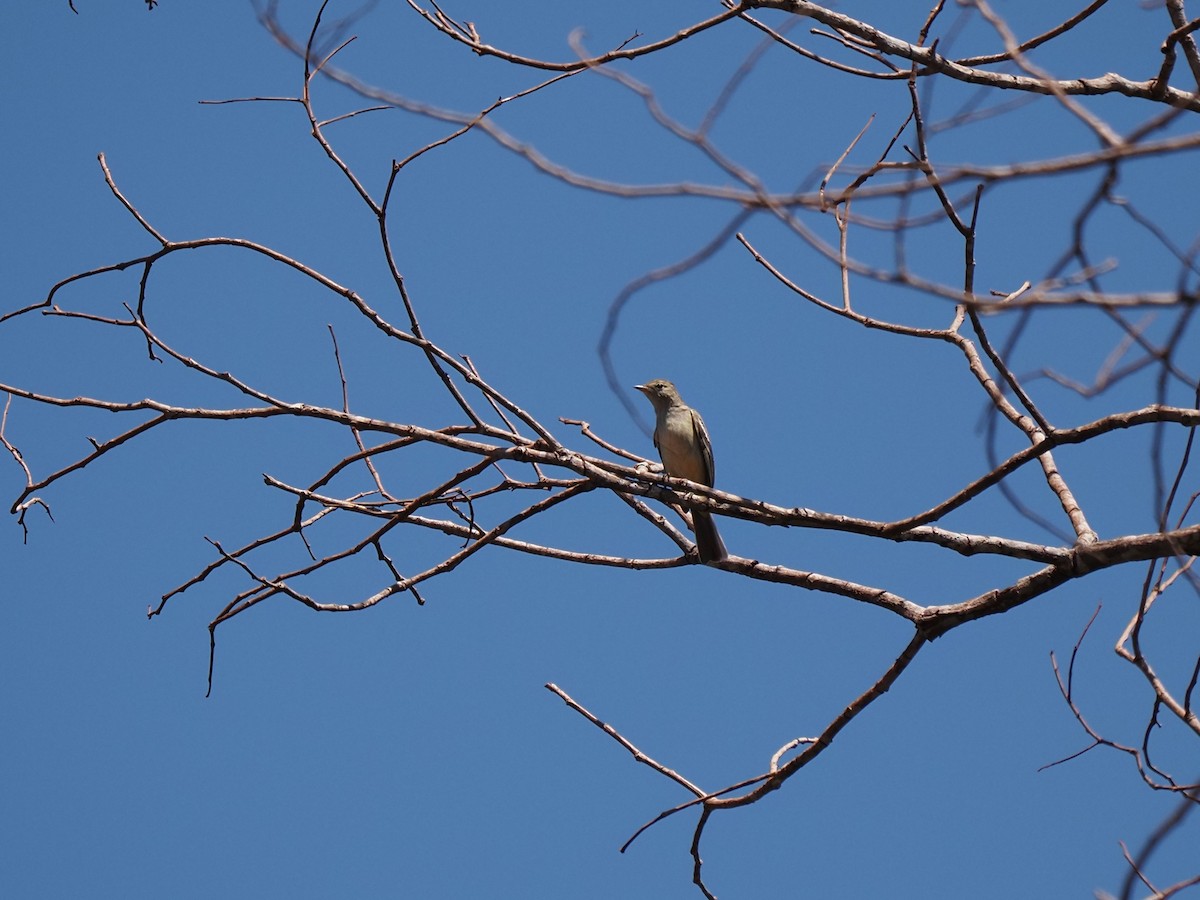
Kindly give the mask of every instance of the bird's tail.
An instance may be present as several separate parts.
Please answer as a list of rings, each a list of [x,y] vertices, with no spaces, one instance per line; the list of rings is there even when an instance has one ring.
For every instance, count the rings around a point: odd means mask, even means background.
[[[692,519],[699,557],[702,563],[718,562],[726,558],[728,553],[711,514],[706,511],[692,510]]]

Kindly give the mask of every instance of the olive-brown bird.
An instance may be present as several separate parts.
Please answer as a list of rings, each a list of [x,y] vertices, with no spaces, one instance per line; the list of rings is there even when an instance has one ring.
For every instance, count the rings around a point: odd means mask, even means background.
[[[660,378],[634,387],[648,398],[655,410],[656,420],[653,438],[665,471],[669,476],[687,479],[709,487],[714,485],[715,468],[710,438],[700,415],[683,402],[678,391],[672,382]],[[700,560],[705,563],[723,560],[728,554],[711,514],[707,510],[693,509],[690,514]]]

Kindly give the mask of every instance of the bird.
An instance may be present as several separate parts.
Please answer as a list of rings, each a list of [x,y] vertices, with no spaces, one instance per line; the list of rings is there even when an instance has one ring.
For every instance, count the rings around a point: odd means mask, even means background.
[[[692,481],[711,488],[714,483],[715,468],[710,437],[699,413],[684,403],[675,385],[666,379],[656,379],[633,387],[647,397],[654,409],[656,417],[653,439],[667,475]],[[699,557],[702,563],[718,562],[726,558],[727,551],[711,514],[708,510],[692,509],[691,516]]]

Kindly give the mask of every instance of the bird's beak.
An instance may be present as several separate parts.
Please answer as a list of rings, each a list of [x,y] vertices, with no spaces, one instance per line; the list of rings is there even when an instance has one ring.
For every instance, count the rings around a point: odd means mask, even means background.
[[[638,384],[640,385],[634,385],[635,389],[644,394],[648,394],[649,390],[648,385],[644,385]]]

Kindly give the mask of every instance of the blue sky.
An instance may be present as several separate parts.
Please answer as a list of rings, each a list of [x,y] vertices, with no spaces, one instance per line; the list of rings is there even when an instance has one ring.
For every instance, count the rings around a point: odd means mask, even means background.
[[[230,571],[176,597],[150,622],[145,609],[213,559],[206,536],[233,547],[287,523],[292,504],[263,484],[262,473],[304,484],[352,447],[330,427],[288,423],[186,424],[157,432],[47,491],[54,522],[34,511],[27,544],[14,520],[0,536],[0,677],[6,765],[0,788],[0,890],[7,896],[692,898],[689,816],[655,826],[622,855],[616,850],[646,819],[687,798],[546,692],[553,681],[655,758],[709,789],[756,774],[788,739],[814,734],[881,674],[911,637],[908,624],[851,600],[748,581],[701,566],[635,574],[490,551],[426,586],[422,608],[405,595],[358,614],[322,615],[275,600],[219,629],[213,696],[205,698],[209,620],[246,584]],[[1098,603],[1104,606],[1079,662],[1080,700],[1102,731],[1136,745],[1150,707],[1146,687],[1110,650],[1139,596],[1140,566],[1085,579],[1011,613],[965,626],[925,650],[900,682],[811,767],[761,804],[713,818],[703,847],[709,886],[720,896],[1066,897],[1117,889],[1125,873],[1118,841],[1136,847],[1172,804],[1145,789],[1127,759],[1099,749],[1064,767],[1037,769],[1087,745],[1056,690],[1048,655],[1066,656]],[[17,4],[3,66],[5,228],[3,312],[39,301],[64,276],[150,251],[152,242],[104,187],[97,153],[139,210],[172,239],[235,235],[268,244],[349,285],[398,322],[373,220],[312,140],[295,103],[200,104],[198,100],[296,95],[301,71],[240,2],[140,3]],[[952,350],[861,331],[794,300],[732,243],[702,267],[636,295],[616,331],[612,363],[623,385],[669,376],[704,414],[716,446],[719,487],[775,503],[884,519],[920,511],[987,470],[977,426],[984,398]],[[596,347],[609,305],[631,279],[690,254],[734,213],[711,200],[625,201],[560,185],[478,136],[430,154],[398,181],[392,239],[427,334],[547,423],[581,417],[616,444],[652,455],[648,434],[607,388]],[[154,277],[151,320],[185,351],[299,402],[340,403],[326,325],[336,327],[357,412],[437,426],[453,415],[417,355],[398,351],[333,298],[259,260],[226,249],[176,256]],[[874,158],[907,112],[902,86],[838,81],[817,66],[775,52],[767,56],[715,135],[775,188],[794,187],[833,161],[874,112],[859,162]],[[638,102],[610,82],[583,76],[500,111],[500,125],[582,173],[641,182],[718,177],[695,152],[651,129]],[[234,405],[236,395],[149,360],[135,335],[34,314],[0,324],[0,381],[50,393]],[[731,552],[897,590],[920,604],[954,602],[1025,572],[1009,561],[722,520]],[[356,24],[342,66],[413,98],[472,112],[537,78],[452,45],[395,2]],[[570,29],[585,25],[591,49],[667,34],[712,10],[689,3],[511,3],[444,6],[496,44],[566,60]],[[1081,180],[1026,182],[986,195],[978,256],[980,286],[1008,290],[1043,275],[1062,249]],[[1145,431],[1062,452],[1060,462],[1102,536],[1153,529]],[[736,22],[629,68],[693,124],[759,37]],[[1091,22],[1056,65],[1146,78],[1156,64],[1163,14],[1123,6]],[[1037,317],[1014,365],[1024,373],[1048,367],[1088,382],[1120,336],[1101,314],[1062,310]],[[1047,100],[981,129],[982,147],[946,133],[935,153],[1000,161],[1090,148],[1088,137]],[[41,475],[122,427],[107,414],[13,402],[7,433]],[[616,500],[592,495],[525,532],[576,548],[648,556],[671,549]],[[329,137],[377,194],[391,164],[447,130],[415,117],[384,111],[337,124]],[[1186,246],[1195,234],[1192,157],[1133,168],[1121,186]],[[1095,247],[1120,259],[1113,287],[1172,288],[1178,269],[1116,214],[1103,216]],[[838,272],[762,218],[744,232],[811,289],[836,298]],[[1058,424],[1074,424],[1152,399],[1149,377],[1090,403],[1037,379],[1038,398]],[[989,495],[947,526],[1048,543],[1054,539]],[[136,275],[125,272],[70,289],[62,305],[111,315],[136,295]],[[945,301],[858,284],[860,304],[916,321],[944,321]],[[1196,645],[1195,599],[1180,591],[1153,639],[1164,654]],[[365,565],[327,573],[313,590],[350,602],[383,587],[381,570]],[[912,37],[927,11],[899,3],[843,3],[843,9]],[[962,253],[946,231],[912,247],[914,266],[950,278]],[[1195,823],[1154,858],[1161,883],[1194,874]],[[402,494],[444,470],[446,460],[418,455],[390,473]],[[1194,747],[1166,727],[1161,760],[1185,779],[1194,773]],[[364,105],[341,88],[317,83],[318,108],[329,118]],[[1052,514],[1045,487],[1030,473],[1018,481],[1032,504]],[[288,24],[304,31],[316,4],[287,4]],[[5,456],[0,491],[15,497],[23,476]],[[414,534],[414,561],[446,546]],[[963,46],[995,49],[984,31],[971,30]],[[862,252],[886,252],[888,240],[862,234]],[[1095,108],[1127,125],[1126,111],[1107,99]],[[587,453],[590,445],[560,425],[557,435]]]

